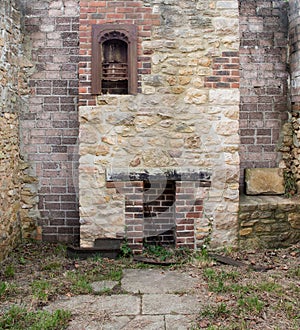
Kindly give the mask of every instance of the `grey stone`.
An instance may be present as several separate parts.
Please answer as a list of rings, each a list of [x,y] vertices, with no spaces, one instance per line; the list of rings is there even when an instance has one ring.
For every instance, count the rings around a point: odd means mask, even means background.
[[[135,269],[128,269],[123,271],[123,278],[121,282],[121,286],[125,291],[133,293],[180,293],[187,292],[193,289],[197,282],[196,279],[191,277],[187,274],[174,271],[166,271],[154,269],[141,270]]]
[[[166,327],[164,328],[167,330],[175,330],[173,329],[179,330],[183,330],[190,329],[194,320],[194,317],[187,315],[166,315],[165,318]]]
[[[99,315],[108,311],[110,315],[135,315],[139,314],[140,308],[140,297],[131,295],[121,295],[101,296],[83,295],[78,296],[65,299],[61,299],[54,302],[45,307],[46,310],[53,311],[57,309],[65,309],[70,311],[74,314],[79,314],[85,313],[91,315]]]
[[[251,168],[246,169],[245,176],[246,190],[246,194],[251,195],[258,195],[262,194],[277,195],[284,194],[285,190],[284,184],[283,169],[275,168]]]
[[[163,294],[148,294],[143,296],[142,303],[142,313],[147,315],[148,314],[152,315],[169,314],[183,314],[181,315],[190,314],[196,314],[200,312],[201,306],[196,296],[190,295],[185,295]]]
[[[91,283],[91,286],[94,292],[96,293],[100,293],[107,290],[113,289],[119,283],[116,281],[98,281],[100,282],[95,282]]]
[[[67,329],[70,330],[109,330],[109,329],[113,330],[126,329],[127,324],[131,321],[131,318],[127,316],[111,316],[107,313],[99,313],[93,316],[89,315],[85,317],[77,317],[73,320],[72,320]]]
[[[137,315],[134,319],[130,320],[122,329],[126,330],[139,329],[152,330],[163,329],[165,328],[164,321],[164,317],[163,315],[155,316],[149,315],[145,316],[141,315]]]

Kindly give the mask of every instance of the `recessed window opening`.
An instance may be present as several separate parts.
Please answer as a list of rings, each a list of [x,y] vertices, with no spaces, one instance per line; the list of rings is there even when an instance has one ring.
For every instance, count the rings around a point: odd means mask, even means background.
[[[137,94],[137,45],[136,41],[137,37],[137,26],[132,25],[104,24],[102,25],[93,25],[92,32],[92,94],[98,95],[101,94]]]
[[[102,94],[128,94],[128,46],[126,42],[121,40],[116,39],[112,39],[104,42],[102,46],[102,52],[103,50],[102,59]]]

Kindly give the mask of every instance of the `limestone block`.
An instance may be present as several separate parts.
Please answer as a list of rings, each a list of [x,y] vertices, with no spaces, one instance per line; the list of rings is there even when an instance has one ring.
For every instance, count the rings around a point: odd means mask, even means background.
[[[252,169],[246,169],[245,174],[246,194],[251,195],[257,195],[264,194],[277,195],[284,194],[285,190],[284,183],[283,170],[278,168],[254,168]]]

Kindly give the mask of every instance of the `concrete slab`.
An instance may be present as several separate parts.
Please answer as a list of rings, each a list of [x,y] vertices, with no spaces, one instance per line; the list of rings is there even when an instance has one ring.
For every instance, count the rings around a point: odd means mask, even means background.
[[[93,290],[93,292],[98,293],[105,292],[105,291],[113,289],[115,286],[119,284],[117,281],[98,281],[100,282],[95,282],[91,283],[91,286]]]
[[[145,315],[150,314],[154,315],[167,314],[179,314],[183,315],[192,314],[198,314],[201,308],[201,305],[196,296],[190,295],[185,295],[163,294],[147,294],[142,296],[142,314]]]
[[[138,315],[125,326],[122,330],[142,329],[149,330],[165,329],[164,318],[165,317],[161,315],[159,316],[154,316],[146,315],[148,316]]]
[[[116,316],[112,317],[106,316],[104,318],[96,317],[89,317],[85,318],[77,317],[70,323],[67,329],[68,330],[117,330],[126,329],[127,324],[131,321],[131,318],[127,316]]]
[[[160,269],[147,269],[143,270],[139,269],[128,269],[123,271],[123,277],[121,281],[121,285],[124,290],[131,293],[186,293],[193,290],[193,289],[197,283],[197,279],[194,278],[185,273],[183,273],[176,271],[164,271]]]
[[[141,297],[130,295],[121,295],[101,296],[83,295],[75,296],[68,299],[61,299],[54,302],[45,307],[46,310],[53,311],[57,309],[63,309],[71,311],[73,315],[74,314],[82,315],[82,314],[86,313],[86,315],[95,316],[108,312],[110,316],[111,315],[136,315],[140,313],[140,309]]]
[[[175,330],[173,329],[180,330],[185,330],[190,329],[194,321],[195,317],[190,316],[186,315],[166,315],[165,318],[165,329],[168,330]]]

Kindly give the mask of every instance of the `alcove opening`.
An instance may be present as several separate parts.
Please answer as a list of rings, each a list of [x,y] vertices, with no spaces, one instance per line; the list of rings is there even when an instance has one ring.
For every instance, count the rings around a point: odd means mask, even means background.
[[[102,54],[102,94],[128,94],[128,58],[127,54],[128,52],[128,46],[126,42],[121,40],[116,39],[112,39],[104,42],[102,46],[103,53]]]
[[[175,247],[175,207],[176,185],[175,181],[168,180],[166,181],[144,181],[143,204],[144,226],[144,238],[143,243],[146,245],[157,245]]]
[[[101,24],[99,25],[93,25],[92,30],[92,79],[91,84],[92,90],[92,94],[98,95],[103,94],[137,94],[137,29],[135,25],[119,24]]]

